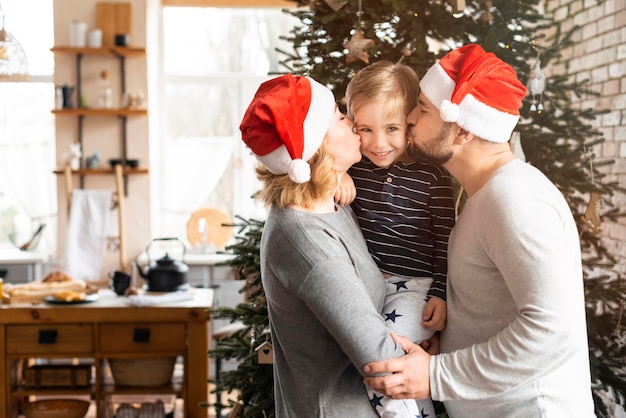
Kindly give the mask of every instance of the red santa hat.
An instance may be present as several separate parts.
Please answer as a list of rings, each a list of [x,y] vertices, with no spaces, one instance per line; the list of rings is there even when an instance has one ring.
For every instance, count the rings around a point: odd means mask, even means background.
[[[288,174],[291,180],[297,183],[304,183],[310,180],[310,167],[307,161],[314,155],[321,145],[329,127],[336,103],[332,91],[309,77],[286,74],[262,83],[245,113],[240,126],[243,141],[251,150],[262,164],[271,172],[278,175]]]
[[[502,143],[508,141],[520,117],[519,110],[527,89],[518,79],[514,69],[492,53],[488,53],[477,44],[470,44],[452,51],[446,55],[436,64],[432,66],[421,80],[420,87],[422,92],[431,103],[439,109],[442,119],[447,122],[453,122],[473,134],[488,141]]]

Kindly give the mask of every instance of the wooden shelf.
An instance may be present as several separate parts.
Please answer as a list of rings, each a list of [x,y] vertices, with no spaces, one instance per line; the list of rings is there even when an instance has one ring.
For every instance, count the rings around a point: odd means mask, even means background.
[[[57,115],[78,116],[140,116],[147,115],[147,109],[133,109],[127,108],[107,109],[85,108],[68,108],[64,109],[56,109],[51,112]]]
[[[121,386],[113,384],[104,384],[100,390],[101,394],[105,395],[120,394],[173,394],[182,397],[184,384],[181,378],[172,378],[171,382],[163,386]]]
[[[72,170],[72,175],[110,175],[115,173],[113,168],[104,168],[83,168],[76,170]],[[123,175],[144,174],[149,172],[148,168],[142,167],[135,168],[125,167],[122,172]],[[62,167],[58,167],[53,170],[54,174],[64,174],[66,168]]]
[[[80,55],[111,55],[121,57],[145,56],[146,52],[145,48],[133,47],[121,47],[117,46],[97,48],[61,46],[56,46],[50,49],[51,51],[57,54]]]
[[[33,396],[68,395],[93,395],[96,391],[94,383],[89,385],[90,386],[79,388],[72,388],[56,387],[40,388],[28,387],[21,384],[11,392],[13,397],[20,398],[35,395]]]

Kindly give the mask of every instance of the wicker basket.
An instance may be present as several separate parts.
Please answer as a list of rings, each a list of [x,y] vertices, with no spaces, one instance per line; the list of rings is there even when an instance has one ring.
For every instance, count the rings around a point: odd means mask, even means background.
[[[90,402],[81,400],[69,399],[49,399],[30,402],[23,406],[23,412],[26,418],[83,418],[86,414],[90,405]]]
[[[116,384],[122,386],[147,387],[159,387],[170,383],[176,361],[176,357],[161,357],[157,358],[135,358],[131,359],[125,358],[124,359],[118,358],[108,360],[110,365],[111,371]]]

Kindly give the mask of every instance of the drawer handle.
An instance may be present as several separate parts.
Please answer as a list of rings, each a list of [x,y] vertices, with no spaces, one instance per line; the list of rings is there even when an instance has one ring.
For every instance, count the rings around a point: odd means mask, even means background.
[[[58,335],[58,331],[55,329],[51,329],[49,330],[40,330],[39,333],[38,343],[41,344],[55,344]]]
[[[150,341],[150,329],[148,328],[135,328],[134,330],[133,341],[137,343],[149,343]]]

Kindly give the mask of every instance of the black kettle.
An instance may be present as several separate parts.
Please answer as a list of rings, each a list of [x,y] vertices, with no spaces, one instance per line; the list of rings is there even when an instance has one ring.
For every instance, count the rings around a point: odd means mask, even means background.
[[[167,241],[174,240],[179,241],[183,248],[183,253],[182,257],[184,258],[185,246],[178,238],[155,238],[146,248],[146,252],[148,259],[148,264],[146,272],[142,271],[141,266],[136,261],[135,263],[141,276],[147,283],[147,290],[157,292],[168,292],[180,290],[186,286],[187,282],[187,273],[189,269],[187,265],[183,262],[170,257],[166,251],[165,256],[151,263],[149,249],[154,241]]]

